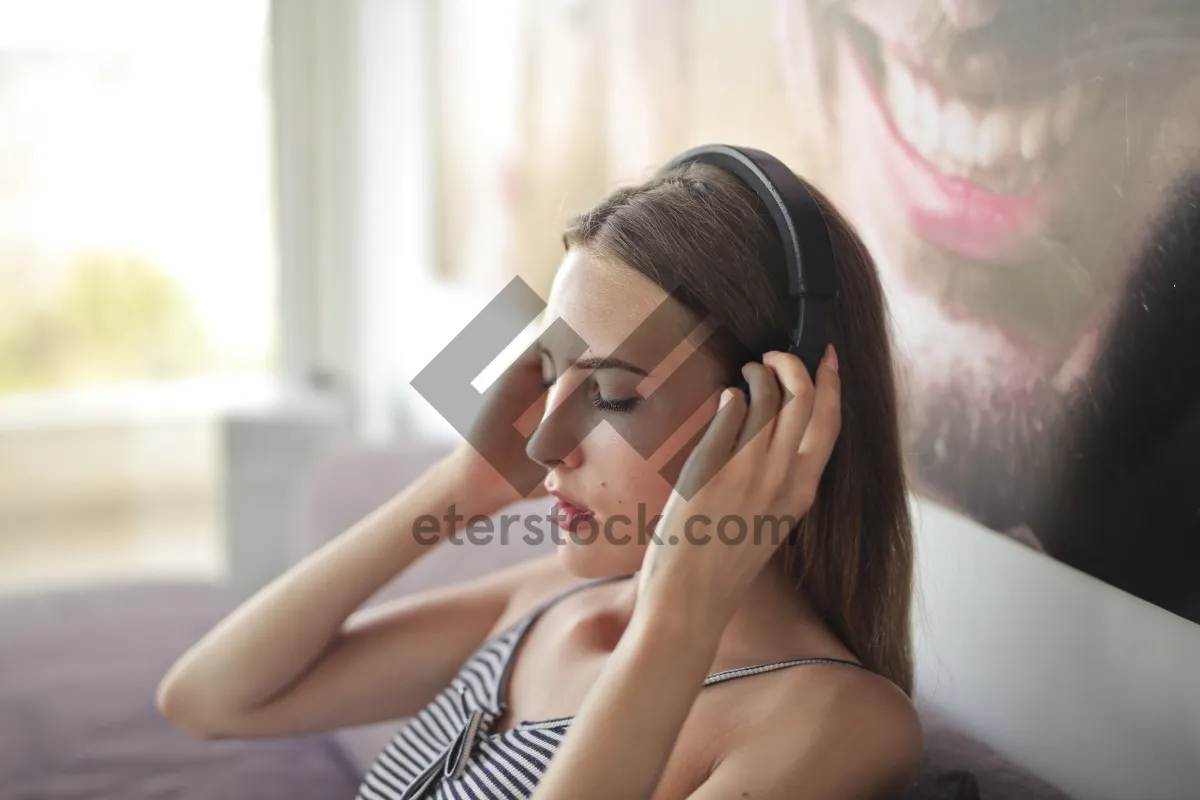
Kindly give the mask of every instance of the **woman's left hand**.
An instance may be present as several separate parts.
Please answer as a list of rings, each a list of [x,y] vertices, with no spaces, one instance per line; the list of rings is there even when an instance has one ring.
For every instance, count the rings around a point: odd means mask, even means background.
[[[830,346],[819,366],[815,388],[803,362],[795,355],[773,351],[742,369],[751,390],[749,405],[741,389],[725,388],[719,409],[702,438],[686,460],[646,554],[639,577],[639,607],[645,597],[653,608],[686,608],[723,629],[739,599],[797,523],[812,507],[822,474],[832,454],[841,426],[841,394],[836,355]]]

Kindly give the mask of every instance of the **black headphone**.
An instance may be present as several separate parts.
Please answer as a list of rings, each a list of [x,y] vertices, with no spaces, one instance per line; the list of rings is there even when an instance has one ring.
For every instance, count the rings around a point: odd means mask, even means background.
[[[791,331],[788,351],[801,359],[815,382],[817,368],[826,348],[825,323],[831,303],[838,295],[835,279],[832,240],[823,214],[804,181],[778,159],[760,150],[719,144],[709,144],[689,149],[672,159],[660,170],[660,174],[690,163],[705,163],[730,172],[751,188],[767,207],[782,240],[787,264],[789,291],[798,308],[797,323]],[[741,388],[747,389],[743,378]]]

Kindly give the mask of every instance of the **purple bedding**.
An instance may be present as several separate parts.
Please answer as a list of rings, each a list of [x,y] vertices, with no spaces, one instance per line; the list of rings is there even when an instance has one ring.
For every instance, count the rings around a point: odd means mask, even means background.
[[[167,723],[154,708],[154,690],[170,664],[233,606],[219,587],[196,583],[143,583],[0,599],[0,798],[7,800],[110,798],[128,800],[169,798],[205,800],[351,798],[357,789],[358,776],[331,736],[316,735],[274,740],[197,742]]]

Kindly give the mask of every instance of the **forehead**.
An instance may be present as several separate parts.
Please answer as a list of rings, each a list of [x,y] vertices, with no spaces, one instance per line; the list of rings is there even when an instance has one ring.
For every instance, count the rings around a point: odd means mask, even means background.
[[[565,256],[555,276],[543,320],[543,330],[559,318],[585,342],[589,351],[606,355],[613,352],[641,326],[649,320],[648,337],[662,341],[670,337],[675,344],[682,342],[692,328],[691,315],[659,286],[633,269],[618,262],[599,258],[580,250],[572,249]],[[664,303],[668,304],[657,314],[653,313]],[[547,347],[553,349],[554,345],[546,341]]]

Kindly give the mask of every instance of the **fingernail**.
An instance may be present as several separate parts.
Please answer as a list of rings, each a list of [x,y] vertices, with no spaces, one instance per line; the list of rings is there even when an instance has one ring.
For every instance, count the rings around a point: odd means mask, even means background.
[[[771,350],[764,353],[764,358],[775,355],[778,355],[780,351],[776,350]]]
[[[723,408],[724,405],[730,400],[732,396],[732,392],[727,388],[722,391],[720,396],[719,403],[719,408]]]
[[[836,352],[832,344],[828,344],[825,354],[824,359],[826,363],[834,372],[838,372],[838,360]]]

